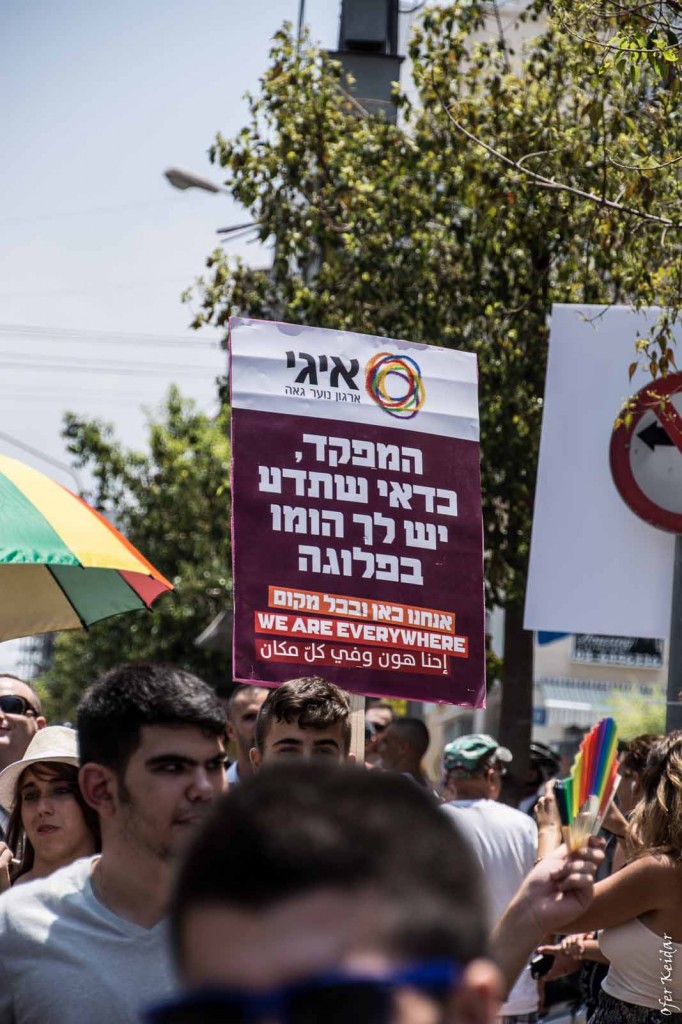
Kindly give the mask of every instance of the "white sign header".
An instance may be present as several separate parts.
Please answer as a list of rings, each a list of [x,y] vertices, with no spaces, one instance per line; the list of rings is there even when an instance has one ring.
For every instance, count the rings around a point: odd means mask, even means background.
[[[230,350],[234,370],[231,400],[233,408],[326,419],[342,419],[347,422],[383,427],[404,428],[418,432],[479,442],[477,361],[472,353],[331,330],[263,321],[233,318],[230,327]]]

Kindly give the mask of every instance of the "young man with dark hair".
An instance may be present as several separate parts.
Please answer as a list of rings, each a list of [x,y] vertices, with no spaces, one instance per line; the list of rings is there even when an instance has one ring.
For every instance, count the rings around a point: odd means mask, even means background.
[[[140,1006],[153,990],[161,995],[171,987],[165,926],[172,860],[206,812],[213,798],[224,790],[224,711],[212,690],[197,677],[168,665],[130,664],[110,671],[86,692],[78,711],[81,764],[79,783],[86,802],[100,815],[102,855],[80,860],[46,878],[15,888],[0,898],[0,1024],[134,1024]]]
[[[244,684],[236,687],[224,704],[227,718],[227,738],[234,743],[237,751],[237,758],[227,771],[227,781],[229,785],[237,784],[251,774],[253,770],[249,755],[254,743],[256,723],[260,709],[268,694],[268,688],[248,684]]]
[[[172,942],[178,974],[187,992],[145,1017],[153,1024],[189,1024],[199,1021],[298,1021],[343,1024],[493,1024],[502,988],[501,971],[488,959],[483,878],[467,845],[429,796],[401,777],[330,765],[267,767],[219,802],[194,840],[178,875],[171,911]],[[545,929],[551,931],[589,901],[594,863],[600,854],[593,852],[569,867],[563,854],[555,854],[553,864],[541,866],[511,907],[495,941],[506,971],[505,948],[514,945],[508,969],[515,971],[516,946],[532,948]]]
[[[320,678],[308,677],[289,681],[270,691],[260,710],[255,731],[255,746],[251,752],[251,762],[256,769],[265,763],[284,758],[325,758],[339,762],[353,759],[349,753],[351,739],[350,702],[344,691]]]
[[[431,789],[430,784],[422,769],[422,761],[428,749],[430,738],[428,729],[422,720],[414,717],[395,718],[388,727],[379,741],[380,765],[384,770],[403,774],[410,777],[421,786]]]

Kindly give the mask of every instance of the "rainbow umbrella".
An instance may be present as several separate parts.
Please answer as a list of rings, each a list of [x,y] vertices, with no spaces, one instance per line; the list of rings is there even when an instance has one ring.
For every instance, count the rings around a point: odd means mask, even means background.
[[[81,499],[51,479],[17,460],[0,455],[0,640],[68,629],[85,628],[98,621],[126,612],[150,607],[157,597],[172,588],[171,584],[104,518]]]

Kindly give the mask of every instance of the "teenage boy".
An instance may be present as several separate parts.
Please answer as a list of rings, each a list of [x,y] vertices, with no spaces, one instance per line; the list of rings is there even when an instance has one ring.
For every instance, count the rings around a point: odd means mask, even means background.
[[[77,713],[81,765],[79,781],[85,801],[100,814],[102,855],[79,860],[48,877],[16,888],[0,897],[0,1024],[134,1024],[140,1006],[154,992],[161,995],[171,988],[165,924],[173,859],[225,786],[224,711],[211,689],[195,676],[166,665],[131,664],[112,670],[86,692]]]
[[[344,691],[320,678],[310,677],[289,681],[270,691],[262,706],[256,724],[255,745],[250,754],[253,766],[257,769],[263,764],[287,759],[322,760],[341,762],[354,759],[349,753],[351,739],[350,702]]]
[[[323,765],[291,764],[263,769],[219,802],[191,846],[177,879],[171,914],[171,932],[177,970],[186,991],[144,1017],[152,1024],[198,1021],[333,1021],[337,1024],[456,1024],[493,1024],[502,992],[518,968],[518,950],[529,952],[545,932],[552,932],[589,902],[598,850],[570,861],[561,850],[535,869],[509,909],[493,944],[503,972],[488,957],[484,902],[484,879],[467,844],[428,794],[406,779],[382,773]]]

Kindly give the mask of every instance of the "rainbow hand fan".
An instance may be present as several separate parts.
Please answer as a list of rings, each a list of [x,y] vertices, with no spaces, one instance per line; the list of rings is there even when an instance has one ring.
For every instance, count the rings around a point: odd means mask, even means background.
[[[589,836],[597,834],[620,781],[618,772],[616,722],[611,718],[603,718],[587,733],[581,742],[568,778],[556,782],[553,791],[561,820],[563,836],[570,850],[574,851],[585,845]]]

